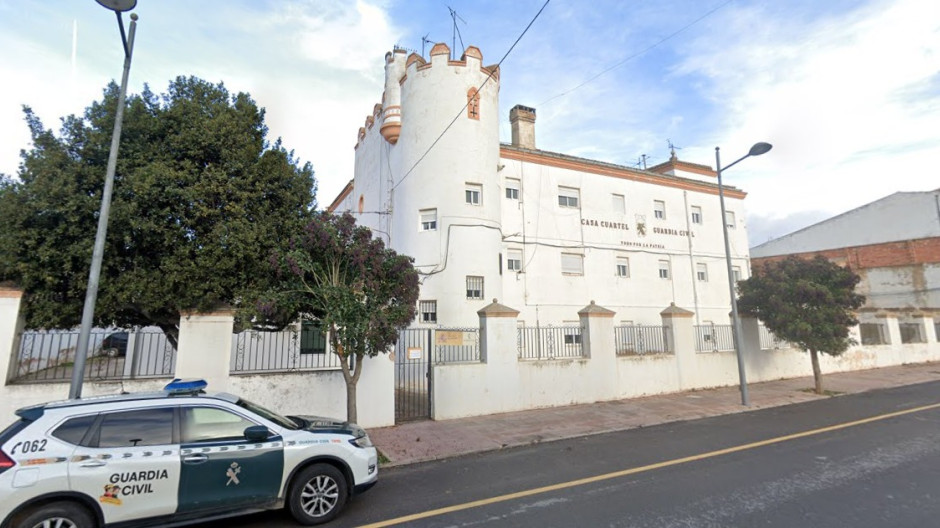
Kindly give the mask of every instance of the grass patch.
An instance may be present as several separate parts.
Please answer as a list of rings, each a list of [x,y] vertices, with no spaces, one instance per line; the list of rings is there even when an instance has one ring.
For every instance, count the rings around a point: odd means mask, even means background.
[[[390,463],[390,459],[386,456],[381,451],[377,449],[378,460],[379,466],[384,465]]]
[[[835,396],[845,394],[845,392],[839,391],[824,390],[822,395],[829,396]],[[799,390],[802,392],[813,394],[817,394],[813,388],[808,388]]]

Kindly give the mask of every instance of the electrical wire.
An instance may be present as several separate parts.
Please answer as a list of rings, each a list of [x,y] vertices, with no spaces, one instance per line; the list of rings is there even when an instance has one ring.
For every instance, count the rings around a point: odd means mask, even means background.
[[[540,103],[537,107],[543,107],[548,103],[571,93],[590,83],[609,72],[640,56],[645,54],[690,28],[729,4],[735,0],[728,0],[712,9],[686,25],[649,46],[644,49],[629,56],[609,67],[570,89],[560,93]]]
[[[391,189],[393,191],[407,179],[407,178],[431,151],[449,130],[452,126],[463,114],[470,102],[469,99],[458,112],[448,125],[414,164]],[[495,71],[498,71],[501,65],[521,40],[550,2],[552,0],[546,0],[544,4],[517,38],[487,77],[480,85],[477,89],[477,94],[492,79]]]

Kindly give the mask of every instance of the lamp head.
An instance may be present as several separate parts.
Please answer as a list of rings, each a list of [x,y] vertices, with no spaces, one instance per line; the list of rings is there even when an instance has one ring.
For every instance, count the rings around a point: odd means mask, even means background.
[[[99,4],[108,9],[120,13],[130,11],[136,7],[137,0],[96,0]]]
[[[748,154],[750,156],[758,156],[764,154],[772,149],[772,145],[768,143],[764,142],[758,142],[752,146]]]

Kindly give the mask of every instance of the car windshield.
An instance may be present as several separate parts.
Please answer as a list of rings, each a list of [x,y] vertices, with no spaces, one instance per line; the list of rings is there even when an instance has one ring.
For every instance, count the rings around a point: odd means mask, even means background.
[[[243,399],[239,399],[236,404],[241,407],[258,415],[287,429],[296,430],[300,428],[296,423],[289,419],[252,402]]]

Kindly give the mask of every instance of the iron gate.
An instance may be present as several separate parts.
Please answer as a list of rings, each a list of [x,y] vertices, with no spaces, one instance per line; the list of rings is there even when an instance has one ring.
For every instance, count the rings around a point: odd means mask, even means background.
[[[395,411],[396,423],[413,420],[429,419],[431,415],[431,366],[430,356],[433,340],[433,329],[409,328],[401,331],[395,354]]]

